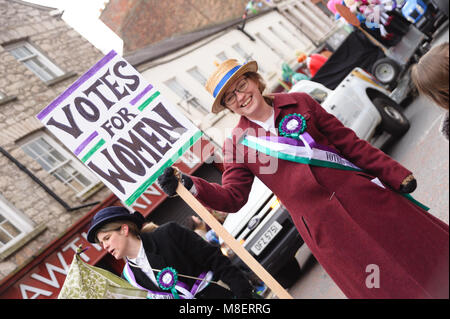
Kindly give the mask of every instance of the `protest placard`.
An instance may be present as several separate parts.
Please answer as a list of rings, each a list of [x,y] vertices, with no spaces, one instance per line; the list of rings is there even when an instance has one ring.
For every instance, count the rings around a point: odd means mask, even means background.
[[[154,182],[164,169],[172,164],[201,137],[202,132],[189,121],[127,62],[112,50],[38,114],[37,118],[69,149],[101,179],[128,207]]]
[[[170,166],[202,136],[202,132],[187,119],[181,112],[162,96],[158,90],[150,84],[125,60],[112,50],[40,112],[36,116],[54,135],[100,178],[126,206],[130,206],[154,183],[166,167]],[[183,199],[225,242],[258,277],[266,283],[269,288],[281,298],[292,298],[282,287],[225,229],[180,183],[177,191]]]

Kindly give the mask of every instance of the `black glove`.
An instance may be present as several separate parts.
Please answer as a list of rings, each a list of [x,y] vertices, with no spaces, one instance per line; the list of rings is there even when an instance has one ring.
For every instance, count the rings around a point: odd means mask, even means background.
[[[167,195],[172,196],[176,195],[176,189],[178,185],[178,180],[176,176],[174,175],[175,171],[176,170],[172,167],[168,167],[164,170],[163,174],[158,177],[158,183],[161,188]],[[180,181],[189,191],[193,185],[193,182],[191,178],[187,175],[181,173],[181,177]]]
[[[403,193],[411,193],[415,190],[417,186],[417,182],[416,179],[413,178],[413,179],[406,183],[407,184],[402,184],[400,187],[400,192]]]

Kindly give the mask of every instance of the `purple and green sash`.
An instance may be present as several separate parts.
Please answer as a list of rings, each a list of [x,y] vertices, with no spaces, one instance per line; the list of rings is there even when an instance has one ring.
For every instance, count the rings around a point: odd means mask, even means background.
[[[255,137],[247,134],[241,141],[242,144],[270,156],[299,163],[325,167],[337,168],[337,169],[361,171],[361,169],[347,160],[343,158],[330,148],[322,145],[317,144],[309,134],[305,132],[301,135],[299,140],[287,137],[275,136],[267,136]]]
[[[178,280],[175,288],[178,292],[175,294],[169,292],[165,292],[153,291],[143,287],[137,283],[137,282],[129,264],[127,262],[123,270],[123,274],[126,280],[132,284],[135,287],[139,288],[148,292],[147,297],[149,299],[194,299],[196,294],[201,290],[208,285],[213,275],[212,271],[204,272],[197,277],[197,280],[194,284],[190,290],[188,285]]]
[[[316,143],[309,133],[304,132],[296,139],[290,137],[276,136],[263,136],[257,137],[246,134],[240,141],[240,143],[250,148],[254,149],[267,155],[289,161],[310,165],[339,169],[344,170],[361,171],[363,170],[342,157],[334,150],[326,146]],[[427,211],[429,208],[413,198],[410,194],[401,194],[416,205]],[[373,182],[384,188],[377,178]]]

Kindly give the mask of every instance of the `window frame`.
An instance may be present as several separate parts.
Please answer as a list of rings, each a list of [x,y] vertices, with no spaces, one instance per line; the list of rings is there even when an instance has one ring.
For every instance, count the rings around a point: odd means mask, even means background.
[[[189,75],[197,81],[200,85],[205,86],[207,81],[207,79],[204,75],[200,70],[198,66],[194,66],[186,71]]]
[[[41,52],[33,45],[29,41],[23,40],[16,42],[4,46],[4,49],[10,53],[17,61],[22,63],[41,80],[46,83],[51,82],[57,79],[66,73],[54,63]],[[31,55],[22,58],[18,58],[12,51],[23,46],[26,49],[31,52]],[[47,74],[50,78],[46,79],[38,72],[27,64],[26,62],[32,60],[37,61],[46,68],[42,68],[35,62],[37,66],[41,73]]]
[[[163,82],[165,86],[169,88],[173,93],[181,99],[177,104],[184,108],[190,115],[191,113],[189,107],[185,108],[183,107],[181,102],[186,102],[186,104],[193,106],[196,110],[205,114],[209,113],[207,109],[199,102],[198,98],[192,95],[190,91],[185,88],[176,77],[171,77]],[[173,86],[170,84],[174,84]],[[183,92],[180,91],[183,90]]]
[[[21,232],[5,244],[0,244],[0,254],[4,253],[13,246],[19,242],[30,233],[34,230],[33,223],[8,202],[0,193],[0,214],[9,222]]]
[[[20,146],[22,150],[26,155],[31,157],[40,167],[59,181],[65,186],[76,194],[77,197],[82,197],[91,191],[94,187],[100,183],[100,179],[79,161],[78,158],[58,144],[55,139],[45,132],[41,131],[29,137],[25,140],[20,142]],[[53,166],[48,170],[37,161],[36,158],[32,157],[24,148],[27,147],[39,139],[42,139],[52,147],[52,149],[59,153],[64,159],[64,160]],[[75,187],[70,184],[70,182],[77,177],[73,174],[69,176],[72,178],[67,180],[61,177],[56,176],[58,169],[67,165],[68,164],[78,173],[91,182],[88,186],[83,186],[85,185],[80,181],[77,182],[84,187],[80,192]],[[37,154],[39,157],[43,154]]]
[[[246,63],[249,61],[253,60],[253,55],[252,53],[248,53],[241,45],[239,42],[237,42],[232,45],[233,50],[239,54],[244,60],[245,64]],[[261,74],[266,74],[265,70],[262,68],[260,62],[258,65],[258,72],[263,73]]]

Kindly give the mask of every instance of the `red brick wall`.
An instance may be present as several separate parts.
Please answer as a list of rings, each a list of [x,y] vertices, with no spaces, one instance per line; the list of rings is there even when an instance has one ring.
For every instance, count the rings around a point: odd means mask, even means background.
[[[120,35],[120,28],[124,19],[125,19],[129,11],[132,7],[140,2],[140,0],[111,0],[105,7],[101,14],[101,20],[111,29],[117,34]]]
[[[102,21],[117,33],[124,40],[124,52],[130,52],[178,34],[182,34],[211,25],[218,24],[242,16],[248,0],[172,0],[168,1],[154,0],[110,0],[101,16]]]

